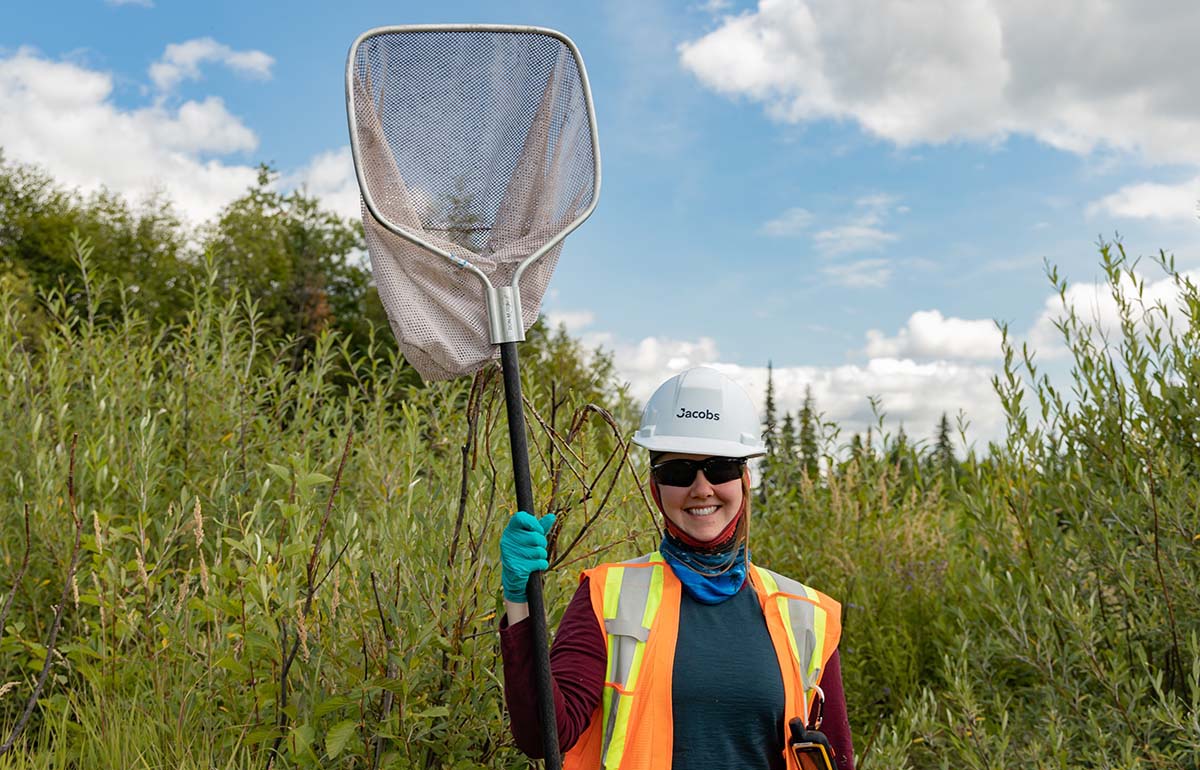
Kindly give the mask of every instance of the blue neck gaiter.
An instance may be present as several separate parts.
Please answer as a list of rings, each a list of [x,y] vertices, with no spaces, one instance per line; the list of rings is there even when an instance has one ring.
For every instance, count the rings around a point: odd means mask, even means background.
[[[713,553],[699,552],[667,533],[664,537],[659,550],[663,557],[690,596],[703,604],[718,604],[732,597],[740,590],[746,579],[748,551],[745,544],[740,545],[735,554],[729,551]]]

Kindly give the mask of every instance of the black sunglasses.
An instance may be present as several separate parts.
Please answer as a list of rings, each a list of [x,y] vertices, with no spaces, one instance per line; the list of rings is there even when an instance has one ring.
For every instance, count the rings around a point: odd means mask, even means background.
[[[741,477],[747,461],[743,458],[711,457],[704,460],[676,459],[666,461],[651,466],[653,478],[661,485],[676,487],[690,487],[694,481],[698,471],[703,471],[706,478],[711,484],[723,484]]]

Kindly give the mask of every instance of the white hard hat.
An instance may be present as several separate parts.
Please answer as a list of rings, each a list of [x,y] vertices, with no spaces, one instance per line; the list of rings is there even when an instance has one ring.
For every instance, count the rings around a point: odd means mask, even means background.
[[[754,405],[744,389],[731,379],[711,368],[696,367],[675,375],[660,385],[644,407],[640,426],[632,441],[652,452],[673,452],[743,458],[765,454],[760,425]]]

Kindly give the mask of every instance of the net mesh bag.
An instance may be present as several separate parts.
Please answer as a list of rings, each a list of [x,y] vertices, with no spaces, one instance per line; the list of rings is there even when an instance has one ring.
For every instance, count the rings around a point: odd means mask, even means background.
[[[360,177],[383,221],[407,235],[477,266],[495,286],[510,286],[519,263],[552,240],[585,212],[597,191],[588,99],[575,55],[561,39],[536,32],[458,31],[391,31],[365,37],[350,54],[351,110],[354,116]],[[374,218],[363,203],[364,229],[378,292],[403,355],[427,381],[469,374],[498,353],[490,340],[484,288],[476,276],[435,253],[396,234]],[[561,241],[523,272],[519,282],[524,330],[533,324],[561,249]]]

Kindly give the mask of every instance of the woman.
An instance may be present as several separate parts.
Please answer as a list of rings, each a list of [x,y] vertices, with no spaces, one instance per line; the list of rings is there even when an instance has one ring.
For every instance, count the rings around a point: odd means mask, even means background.
[[[837,651],[841,606],[827,596],[749,562],[750,492],[749,458],[764,454],[755,408],[742,388],[713,369],[694,368],[667,380],[649,400],[634,442],[651,452],[650,491],[664,518],[665,534],[659,551],[628,563],[600,565],[584,572],[580,585],[564,614],[550,652],[556,717],[565,770],[601,768],[684,770],[690,768],[799,768],[785,747],[791,724],[815,726],[817,692],[824,692],[824,733],[833,747],[833,767],[844,770],[854,767]],[[500,541],[506,613],[500,627],[506,696],[515,742],[527,755],[542,754],[525,587],[531,572],[547,568],[547,538],[554,516],[513,515]]]

